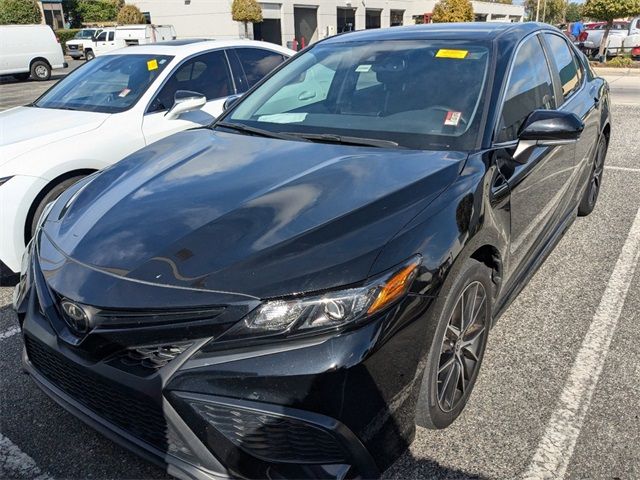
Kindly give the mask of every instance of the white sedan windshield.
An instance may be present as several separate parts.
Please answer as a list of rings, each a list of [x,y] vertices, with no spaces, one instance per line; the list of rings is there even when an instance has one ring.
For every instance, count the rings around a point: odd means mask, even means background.
[[[106,113],[117,113],[131,108],[170,62],[173,56],[136,55],[112,55],[99,57],[87,63],[70,74],[58,83],[33,104],[37,107],[57,109],[91,111]]]

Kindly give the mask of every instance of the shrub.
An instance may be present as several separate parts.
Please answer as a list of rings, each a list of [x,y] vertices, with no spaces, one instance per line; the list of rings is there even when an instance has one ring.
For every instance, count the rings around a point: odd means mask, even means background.
[[[470,22],[474,20],[474,16],[472,4],[469,0],[442,0],[434,6],[432,19],[434,23],[453,22]]]
[[[80,30],[78,29],[59,29],[54,32],[60,43],[66,52],[66,42],[74,38],[75,34]]]
[[[112,21],[116,20],[120,8],[120,4],[118,0],[78,0],[77,7],[77,12],[82,22],[89,23]]]
[[[36,0],[0,0],[0,24],[4,25],[13,24],[40,24],[42,21],[42,14]]]
[[[244,23],[245,37],[248,37],[248,23],[259,23],[263,21],[262,9],[256,0],[233,0],[232,7],[232,20]]]
[[[617,68],[628,68],[633,66],[634,64],[633,60],[629,56],[620,56],[615,57],[606,63],[605,66]]]
[[[126,5],[121,8],[117,16],[117,23],[125,25],[140,24],[145,23],[145,18],[141,12],[136,6],[132,5]]]

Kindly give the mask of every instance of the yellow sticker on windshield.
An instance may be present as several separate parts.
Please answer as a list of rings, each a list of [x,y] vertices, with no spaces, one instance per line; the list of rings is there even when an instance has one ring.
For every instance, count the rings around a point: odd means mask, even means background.
[[[152,59],[152,60],[147,61],[147,67],[149,71],[151,71],[157,69],[158,69],[158,63],[156,59]]]
[[[468,55],[468,51],[466,50],[439,49],[435,56],[439,58],[445,58],[464,59]]]

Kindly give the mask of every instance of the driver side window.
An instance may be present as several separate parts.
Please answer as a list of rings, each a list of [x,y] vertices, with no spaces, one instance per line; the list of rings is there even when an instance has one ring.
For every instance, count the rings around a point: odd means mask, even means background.
[[[521,126],[531,112],[538,109],[556,109],[556,104],[550,71],[538,36],[534,35],[525,40],[518,51],[514,61],[505,94],[496,142],[504,142],[516,139]]]
[[[183,90],[196,92],[205,95],[208,101],[214,99],[226,97],[234,93],[233,86],[226,58],[224,51],[220,50],[207,53],[191,58],[175,69],[169,77],[160,91],[152,102],[149,108],[148,113],[167,110],[172,107],[176,91]]]

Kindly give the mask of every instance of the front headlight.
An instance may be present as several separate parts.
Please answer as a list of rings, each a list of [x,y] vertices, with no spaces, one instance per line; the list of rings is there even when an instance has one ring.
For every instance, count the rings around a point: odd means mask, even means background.
[[[221,341],[250,337],[299,333],[342,326],[368,317],[383,310],[406,294],[417,274],[421,259],[417,255],[396,270],[364,286],[305,297],[267,301],[249,314],[220,338]]]

